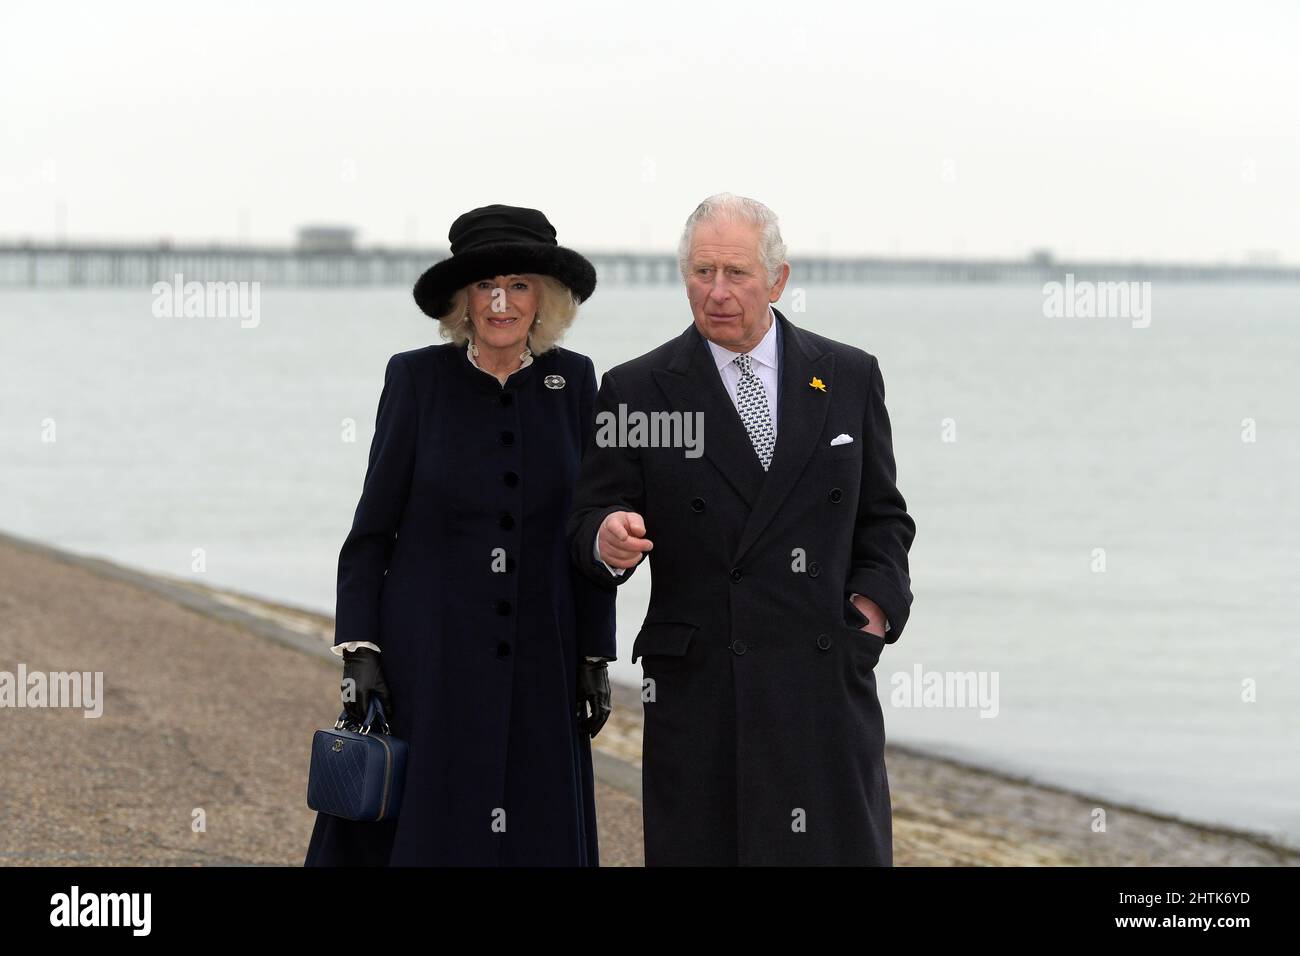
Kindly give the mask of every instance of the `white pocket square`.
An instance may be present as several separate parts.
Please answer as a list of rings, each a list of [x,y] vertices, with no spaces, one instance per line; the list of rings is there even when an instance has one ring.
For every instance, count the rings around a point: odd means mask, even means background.
[[[840,434],[830,442],[831,446],[836,446],[853,442],[853,438],[847,434]]]

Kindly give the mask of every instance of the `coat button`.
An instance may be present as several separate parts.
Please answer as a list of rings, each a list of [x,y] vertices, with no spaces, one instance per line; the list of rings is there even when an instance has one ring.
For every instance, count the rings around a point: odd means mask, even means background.
[[[693,512],[700,513],[705,510],[706,502],[702,497],[696,497],[691,501],[690,506]]]
[[[512,446],[514,442],[514,435],[512,431],[504,430],[500,434],[500,441],[503,446]]]
[[[831,641],[828,635],[824,634],[819,634],[815,643],[820,650],[824,651],[828,650],[831,645]]]
[[[843,496],[843,491],[837,487],[831,489],[828,496],[831,503],[837,503],[841,501]]]
[[[499,404],[503,407],[507,407],[513,405],[513,394],[508,391],[502,391],[499,395]]]
[[[807,572],[809,576],[814,578],[819,576],[820,572],[820,565],[816,562],[810,562],[807,568]]]
[[[500,527],[504,530],[509,530],[513,529],[515,522],[513,516],[509,513],[502,513],[500,520]]]
[[[733,568],[730,572],[730,579],[734,582],[739,582],[742,580],[743,576],[741,569],[737,568]]]
[[[512,609],[512,605],[510,601],[506,599],[501,599],[496,602],[496,610],[499,615],[505,616],[510,614]]]
[[[506,486],[512,488],[516,487],[519,482],[519,477],[517,473],[513,471],[506,471],[503,476],[503,480]]]
[[[509,656],[511,652],[511,646],[506,642],[501,642],[497,644],[496,653],[499,658],[504,658]]]
[[[744,641],[738,639],[731,642],[730,648],[736,656],[741,656],[746,653],[747,647]]]
[[[516,567],[515,559],[507,554],[505,567],[507,573],[512,573],[515,571]]]

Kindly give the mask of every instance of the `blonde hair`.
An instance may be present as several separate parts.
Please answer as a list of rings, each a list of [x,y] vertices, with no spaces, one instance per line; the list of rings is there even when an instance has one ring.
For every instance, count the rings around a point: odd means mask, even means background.
[[[544,354],[557,344],[577,316],[579,304],[569,288],[551,276],[536,274],[539,290],[537,311],[529,330],[527,344],[534,355]],[[448,312],[438,317],[440,333],[445,339],[463,346],[469,340],[473,326],[467,315],[468,303],[468,285],[453,294]]]

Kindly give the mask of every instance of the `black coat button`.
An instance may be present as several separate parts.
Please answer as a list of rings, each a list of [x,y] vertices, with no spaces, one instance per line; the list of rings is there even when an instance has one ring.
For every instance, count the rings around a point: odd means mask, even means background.
[[[507,407],[513,405],[513,393],[506,391],[502,391],[499,395],[499,404],[503,407]]]
[[[501,599],[496,602],[496,610],[499,615],[505,616],[510,614],[512,609],[512,605],[510,601],[506,599]]]
[[[742,580],[743,576],[741,569],[737,568],[733,568],[730,572],[730,579],[734,582],[739,582]]]
[[[700,513],[704,511],[706,505],[705,498],[697,497],[691,501],[690,506],[693,512]]]
[[[512,431],[504,430],[500,434],[500,441],[503,446],[512,446],[514,442],[514,435]]]
[[[819,576],[820,572],[820,565],[816,562],[810,562],[807,568],[807,572],[809,576],[814,578]]]
[[[506,471],[503,476],[503,480],[506,486],[512,488],[516,487],[519,482],[519,477],[517,473],[513,471]]]
[[[513,529],[515,522],[513,517],[510,513],[503,513],[500,519],[500,527],[504,530],[509,530]]]
[[[837,503],[841,501],[843,496],[843,491],[839,488],[832,488],[829,493],[829,500],[833,503]]]
[[[497,656],[502,658],[510,656],[511,651],[511,646],[506,642],[501,642],[497,644],[496,651]]]
[[[507,555],[506,560],[506,573],[513,573],[516,568],[516,564],[515,559],[511,556]]]
[[[829,649],[831,645],[831,641],[828,635],[824,634],[819,634],[815,643],[820,650],[824,651]]]
[[[747,647],[744,641],[738,639],[731,642],[730,649],[738,656],[744,655],[746,653]]]

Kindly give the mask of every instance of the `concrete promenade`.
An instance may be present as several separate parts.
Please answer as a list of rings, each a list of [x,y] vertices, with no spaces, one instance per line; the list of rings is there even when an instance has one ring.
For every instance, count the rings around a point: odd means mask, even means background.
[[[103,671],[103,716],[91,719],[74,709],[0,708],[0,865],[301,865],[315,815],[304,802],[311,735],[336,717],[340,661],[328,651],[333,625],[328,617],[73,555],[0,534],[0,671]],[[1245,834],[1193,825],[892,747],[886,752],[894,807],[895,859],[897,865],[1297,865],[1300,855]],[[619,687],[614,716],[596,741],[602,864],[641,866],[640,707],[635,689]],[[1107,809],[1108,833],[1090,832],[1090,812],[1097,805]],[[206,819],[204,832],[192,829],[196,810]]]

